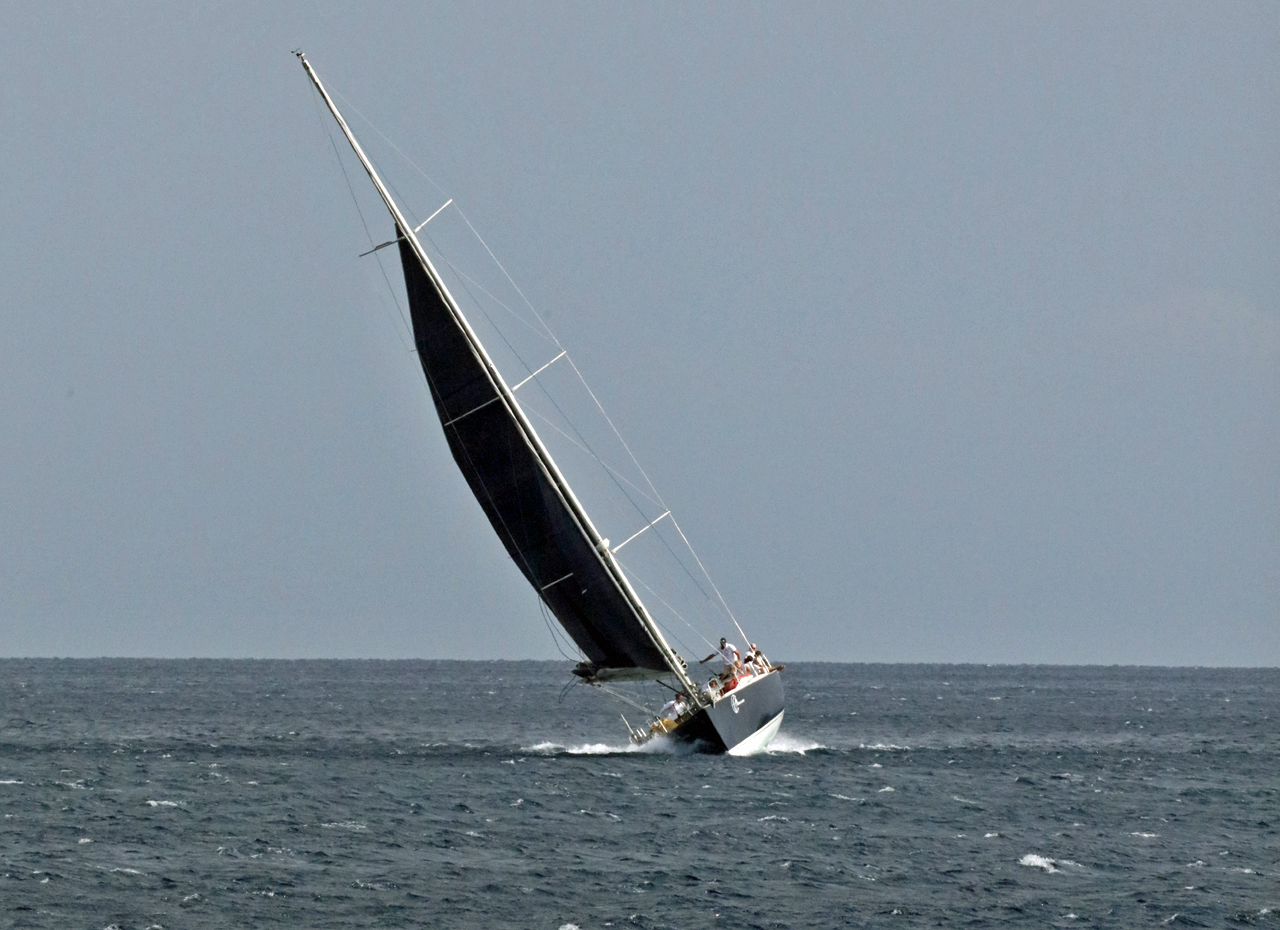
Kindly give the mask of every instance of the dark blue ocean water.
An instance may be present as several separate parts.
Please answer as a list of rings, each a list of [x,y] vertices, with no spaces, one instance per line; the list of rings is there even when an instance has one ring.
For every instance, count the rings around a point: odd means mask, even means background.
[[[786,672],[790,704],[777,752],[745,759],[628,750],[615,701],[581,686],[561,696],[567,663],[3,660],[0,671],[0,926],[25,928],[380,927],[582,928],[621,927],[1096,927],[1280,925],[1280,671],[794,664]]]

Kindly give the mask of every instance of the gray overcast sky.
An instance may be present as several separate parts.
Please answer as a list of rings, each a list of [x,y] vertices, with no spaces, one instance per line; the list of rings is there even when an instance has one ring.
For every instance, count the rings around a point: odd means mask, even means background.
[[[363,231],[292,48],[303,46],[325,80],[456,198],[583,367],[746,625],[775,659],[1280,665],[1280,21],[1273,3],[1070,4],[514,5],[390,4],[10,5],[0,40],[0,476],[0,655],[555,658],[534,599],[453,467],[414,360],[391,321]]]

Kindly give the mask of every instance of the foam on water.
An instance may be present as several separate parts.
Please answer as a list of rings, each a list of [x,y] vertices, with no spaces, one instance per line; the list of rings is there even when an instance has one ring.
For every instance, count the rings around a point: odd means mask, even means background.
[[[1019,860],[1019,864],[1028,867],[1040,868],[1049,873],[1054,873],[1063,871],[1057,866],[1080,868],[1079,864],[1069,859],[1058,859],[1041,856],[1037,854],[1026,854]]]
[[[551,755],[609,755],[638,752],[643,748],[633,744],[619,745],[604,743],[588,743],[569,745],[548,741],[544,741],[525,748],[521,751]]]
[[[544,741],[521,748],[523,752],[553,755],[559,754],[574,755],[604,755],[638,753],[681,754],[697,754],[696,747],[676,742],[665,736],[657,736],[642,744],[626,744],[596,743],[566,744],[553,741]],[[768,754],[783,754],[787,753],[803,755],[811,751],[827,749],[825,745],[810,739],[780,732],[763,751]]]
[[[792,734],[779,732],[766,748],[765,752],[770,754],[779,753],[791,753],[803,755],[811,751],[826,749],[824,745],[813,740]]]
[[[642,744],[616,744],[600,742],[569,744],[552,741],[542,741],[529,746],[521,746],[522,752],[550,755],[605,755],[643,753],[674,754],[697,754],[696,748],[687,744],[678,743],[666,736],[656,736]],[[763,751],[769,754],[781,754],[788,753],[802,755],[811,751],[827,749],[824,745],[813,740],[780,732]]]
[[[524,752],[548,755],[608,755],[645,753],[662,754],[675,754],[693,752],[693,748],[673,741],[669,737],[657,736],[642,744],[621,744],[599,743],[565,744],[549,741],[544,741],[522,749]]]
[[[1057,860],[1030,853],[1025,855],[1019,860],[1019,864],[1028,867],[1040,868],[1049,873],[1055,873],[1061,871],[1056,867]]]

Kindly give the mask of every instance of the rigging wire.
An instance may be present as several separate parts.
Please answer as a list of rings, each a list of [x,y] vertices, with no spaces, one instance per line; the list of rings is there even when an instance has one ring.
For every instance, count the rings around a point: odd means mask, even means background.
[[[627,569],[628,576],[641,585],[660,603],[677,618],[684,622],[694,634],[698,636],[709,646],[715,648],[711,641],[706,637],[704,633],[696,628],[673,607],[669,604],[649,585],[632,570]]]
[[[443,259],[456,274],[463,278],[505,310],[513,317],[540,338],[547,339],[559,348],[565,351],[557,342],[546,333],[537,329],[509,306],[494,295],[456,266],[446,257],[441,253]]]
[[[590,449],[578,443],[551,420],[538,410],[531,408],[528,411],[537,417],[566,440],[580,450],[593,458],[603,468],[615,475],[617,479],[628,484],[639,494],[646,497],[650,502],[660,506],[660,502],[648,497],[643,491],[632,483],[623,475],[603,460]]]
[[[647,515],[622,484],[619,479],[634,488],[636,492],[652,502],[656,499],[656,503],[669,510],[666,506],[651,480],[640,465],[631,449],[625,441],[578,368],[549,327],[512,279],[505,269],[459,207],[455,207],[458,213],[478,240],[484,247],[497,266],[501,269],[508,281],[521,297],[557,347],[563,351],[567,360],[585,389],[636,467],[655,497],[649,496],[604,462],[594,450],[570,417],[566,415],[555,396],[539,382],[538,385],[563,419],[573,431],[581,443],[575,443],[604,468],[615,485],[627,499],[641,519],[647,519]],[[463,288],[476,306],[497,332],[503,341],[521,363],[527,371],[531,371],[529,364],[511,344],[464,282]],[[666,541],[662,539],[664,545],[686,574],[707,599],[712,600],[709,595]],[[681,534],[682,538],[714,589],[714,584],[686,538]],[[547,423],[572,442],[571,438],[550,421],[540,416]],[[730,617],[745,640],[746,635],[730,611]],[[439,253],[439,246],[428,236],[429,240]],[[513,315],[519,319],[518,315],[511,311]]]
[[[661,506],[670,511],[670,507],[665,502],[649,477],[620,433],[572,359],[568,356],[566,360],[577,374],[584,387],[630,457],[633,463],[660,502]],[[745,640],[749,639],[739,623],[694,549],[676,521],[673,513],[671,519],[685,545],[697,563],[703,575],[716,593],[717,597],[740,634]],[[666,542],[664,537],[659,534],[659,538],[683,568],[684,564]],[[685,571],[693,582],[701,589],[701,585],[685,567]]]
[[[566,635],[562,632],[557,634],[557,623],[552,623],[547,606],[538,592],[534,592],[542,618],[550,633],[558,651],[567,661],[585,661],[585,654],[573,643],[572,648],[578,653],[577,657],[569,655],[562,646],[561,637]]]
[[[429,176],[390,139],[376,126],[370,121],[338,91],[334,90],[334,94],[342,99],[345,104],[373,131],[378,135],[401,157],[441,193],[448,197],[448,192]]]
[[[409,344],[405,341],[405,334],[395,322],[395,318],[387,306],[385,297],[380,290],[378,293],[380,303],[392,323],[401,344],[409,354],[415,354],[417,351],[417,347]]]
[[[711,585],[722,605],[733,621],[735,626],[743,637],[745,645],[749,645],[749,638],[738,622],[732,611],[707,571],[673,515],[671,521],[687,547],[698,563],[699,567]]]
[[[462,288],[475,306],[489,323],[491,328],[496,332],[498,336],[528,373],[532,373],[532,369],[521,353],[514,347],[501,328],[496,325],[488,313],[470,290],[467,283],[462,281]],[[442,251],[429,234],[424,234],[437,252],[443,256]]]
[[[316,106],[317,115],[325,132],[338,163],[353,203],[360,219],[370,245],[375,244],[372,236],[345,166],[335,142],[331,129],[324,120],[320,107],[319,91],[313,88],[312,98]],[[412,327],[406,318],[388,277],[380,256],[376,256],[382,276],[408,332],[412,335]],[[403,334],[399,326],[395,326],[398,335],[403,343]],[[416,348],[409,349],[406,345],[409,352],[416,352]],[[385,303],[381,303],[385,311]]]
[[[573,361],[572,356],[565,356],[568,362],[578,376],[582,384],[617,438],[661,505],[669,510],[647,473],[640,464],[630,447],[626,442],[581,372]],[[468,227],[480,242],[516,292],[538,321],[546,330],[558,347],[563,347],[550,328],[489,247],[460,208],[456,209]],[[700,559],[682,530],[678,532],[686,547],[688,547],[703,574],[715,592],[721,604],[728,614],[734,625],[745,640],[749,639]],[[644,517],[643,511],[632,501],[633,507]],[[619,486],[630,501],[630,495]],[[561,410],[556,403],[557,411]],[[675,524],[674,515],[671,521]],[[552,399],[553,405],[556,400]],[[574,428],[575,433],[579,432]]]
[[[635,708],[650,716],[657,716],[656,712],[649,707],[634,700],[622,693],[605,684],[596,682],[593,686]]]
[[[568,693],[575,687],[583,683],[575,676],[571,676],[569,681],[564,685],[559,694],[557,702],[559,704],[563,703]]]

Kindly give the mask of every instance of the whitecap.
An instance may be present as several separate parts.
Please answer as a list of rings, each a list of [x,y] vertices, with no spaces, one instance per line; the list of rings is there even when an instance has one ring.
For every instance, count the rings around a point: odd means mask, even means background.
[[[151,807],[180,807],[180,802],[165,800],[147,800],[146,804]]]
[[[1132,832],[1128,835],[1145,838],[1155,838],[1160,835],[1156,833],[1136,832]]]
[[[830,797],[841,800],[856,802],[862,802],[864,798],[851,797],[840,794],[831,794]]]
[[[120,867],[121,868],[113,868],[108,871],[113,872],[125,873],[135,875],[141,875],[142,873],[136,869]]]
[[[564,923],[558,930],[580,930],[577,924],[570,923]]]
[[[332,822],[319,824],[322,828],[335,829],[345,829],[355,831],[363,831],[368,829],[367,824],[354,821],[345,821],[343,822]]]
[[[89,844],[93,842],[93,840],[89,838],[81,838],[77,841],[80,845]]]
[[[20,780],[12,779],[7,779],[3,780],[0,780],[0,785],[21,785],[25,783]]]
[[[827,748],[823,745],[810,740],[783,733],[778,733],[765,749],[766,753],[791,753],[803,755],[809,751]]]
[[[879,789],[878,793],[891,793],[897,790],[890,786],[886,786],[880,789]]]
[[[872,744],[860,744],[858,748],[862,750],[881,751],[910,751],[910,747],[905,745],[878,743]]]
[[[1031,867],[1040,868],[1049,873],[1055,873],[1060,871],[1056,866],[1059,862],[1054,859],[1045,857],[1035,854],[1025,854],[1019,861],[1020,865]]]
[[[660,740],[656,738],[643,746],[637,746],[633,744],[622,746],[600,743],[587,743],[575,745],[568,745],[547,741],[541,742],[529,747],[523,747],[522,751],[532,753],[583,755],[605,755],[625,753],[647,750]]]

